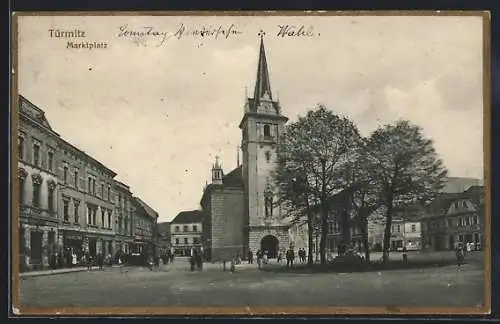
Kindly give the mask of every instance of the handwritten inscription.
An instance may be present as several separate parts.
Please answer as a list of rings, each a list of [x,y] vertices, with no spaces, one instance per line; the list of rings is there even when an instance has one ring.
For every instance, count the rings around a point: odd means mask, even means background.
[[[277,36],[282,37],[309,37],[320,36],[320,33],[316,33],[314,32],[314,28],[315,27],[311,26],[306,27],[305,25],[295,26],[297,25],[278,25],[278,29]]]
[[[149,39],[153,39],[157,47],[164,46],[169,39],[178,39],[190,37],[196,37],[204,39],[212,38],[214,39],[218,39],[222,38],[227,39],[232,36],[242,34],[242,32],[237,29],[236,25],[232,24],[228,26],[219,25],[217,26],[204,26],[192,28],[181,23],[172,30],[159,30],[154,27],[147,26],[136,28],[132,28],[127,24],[118,27],[118,38],[129,38],[137,42],[138,41],[145,45]]]
[[[66,41],[66,49],[85,49],[89,50],[98,49],[105,49],[109,46],[107,42],[91,40],[85,40],[87,37],[87,32],[78,28],[74,29],[66,29],[52,28],[48,30],[49,37],[55,39],[61,39]]]

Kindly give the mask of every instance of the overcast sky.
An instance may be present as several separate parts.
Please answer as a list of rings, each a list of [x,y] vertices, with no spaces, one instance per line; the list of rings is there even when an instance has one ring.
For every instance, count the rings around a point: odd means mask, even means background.
[[[210,169],[216,155],[220,156],[226,173],[236,166],[236,148],[242,138],[238,125],[242,117],[245,92],[253,93],[258,53],[258,31],[263,29],[273,95],[279,97],[285,114],[293,121],[318,103],[326,104],[332,111],[351,117],[365,136],[382,124],[405,118],[423,127],[426,136],[432,138],[451,175],[482,178],[483,174],[482,126],[483,120],[482,77],[482,17],[472,17],[150,17],[21,17],[19,27],[19,92],[45,111],[51,125],[64,138],[118,173],[117,179],[130,185],[133,192],[160,213],[160,221],[170,220],[183,210],[198,209],[204,183],[210,179]],[[128,25],[127,30],[143,31],[145,27],[153,27],[155,31],[174,33],[181,23],[189,30],[205,26],[226,29],[233,23],[232,29],[242,32],[228,37],[172,37],[160,45],[162,37],[118,37],[120,26]],[[50,28],[65,30],[81,29],[86,37],[76,41],[107,42],[107,49],[66,49],[68,39],[50,38]],[[278,37],[279,25],[313,26],[314,37]]]

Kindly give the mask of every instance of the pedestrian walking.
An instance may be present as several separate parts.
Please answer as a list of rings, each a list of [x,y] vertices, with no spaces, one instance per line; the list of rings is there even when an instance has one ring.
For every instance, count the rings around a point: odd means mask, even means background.
[[[99,253],[97,257],[98,270],[103,270],[104,259],[104,255],[101,253]]]
[[[404,246],[402,251],[403,263],[405,265],[407,265],[408,261],[407,256],[407,250],[406,246]]]
[[[252,250],[249,249],[248,254],[248,262],[249,264],[253,264],[253,254]]]
[[[293,249],[292,250],[291,248],[287,250],[286,255],[287,263],[287,267],[293,267],[294,260],[295,256]]]
[[[457,249],[456,250],[456,255],[458,267],[459,269],[463,261],[464,255],[462,246],[459,245]]]
[[[256,253],[257,262],[258,266],[258,269],[261,269],[262,265],[262,253],[259,249]]]
[[[280,264],[281,264],[281,262],[283,258],[282,252],[280,251],[279,251],[277,259],[277,263]]]
[[[121,258],[122,257],[118,257],[118,264],[120,271],[121,274],[123,271],[123,262]]]
[[[195,257],[193,252],[189,259],[190,265],[190,269],[192,272],[195,271]]]

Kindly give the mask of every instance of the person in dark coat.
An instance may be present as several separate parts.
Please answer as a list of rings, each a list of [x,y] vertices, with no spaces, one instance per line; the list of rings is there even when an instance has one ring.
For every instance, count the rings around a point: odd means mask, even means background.
[[[289,249],[288,251],[287,249],[286,255],[287,263],[287,267],[293,267],[294,260],[295,256],[293,249]]]
[[[98,268],[99,270],[103,270],[104,260],[104,255],[101,253],[100,252],[97,256],[97,260]]]
[[[402,251],[403,263],[405,265],[407,265],[408,261],[407,251],[408,253],[406,246],[404,246]]]
[[[193,253],[190,258],[189,261],[190,259],[190,269],[191,271],[195,271],[196,259],[196,251],[193,251]]]
[[[59,251],[57,258],[57,268],[63,268],[64,266],[64,261],[63,252],[61,251]]]
[[[250,249],[248,252],[248,262],[249,264],[253,264],[253,253]]]

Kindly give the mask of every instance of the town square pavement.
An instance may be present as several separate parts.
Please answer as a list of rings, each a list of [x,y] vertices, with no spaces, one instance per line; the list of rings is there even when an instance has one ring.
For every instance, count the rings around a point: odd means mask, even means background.
[[[220,264],[206,263],[203,272],[189,272],[187,260],[178,259],[171,265],[166,265],[154,271],[142,267],[110,268],[100,271],[87,271],[39,277],[28,277],[20,280],[20,294],[21,306],[28,307],[153,306],[297,306],[418,306],[422,307],[481,306],[484,296],[484,276],[482,258],[471,257],[460,268],[456,265],[411,269],[345,273],[317,273],[262,271],[258,270],[256,265],[243,264],[238,267],[235,273],[223,272]],[[279,267],[275,264],[270,266]]]

